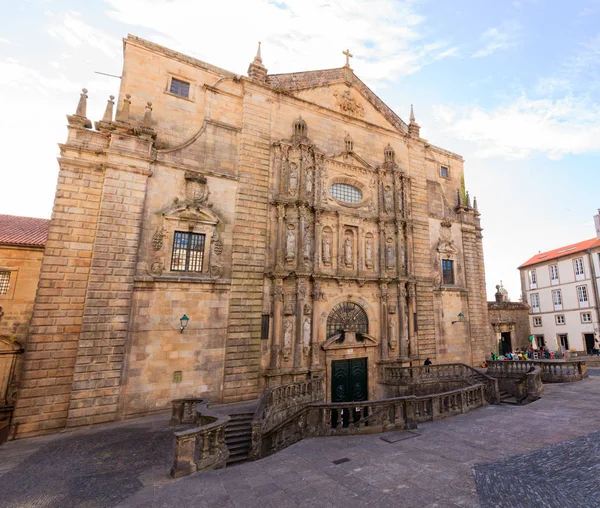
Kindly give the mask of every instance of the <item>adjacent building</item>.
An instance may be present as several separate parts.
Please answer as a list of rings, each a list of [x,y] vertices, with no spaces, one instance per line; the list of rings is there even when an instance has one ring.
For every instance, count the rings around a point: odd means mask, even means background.
[[[600,237],[594,238],[535,255],[520,266],[522,292],[530,306],[529,315],[531,330],[539,346],[545,345],[549,350],[564,351],[591,352],[595,341],[599,336],[599,307]],[[598,215],[595,219],[598,225]]]
[[[512,302],[506,290],[500,281],[500,285],[496,285],[495,301],[488,303],[488,312],[491,326],[490,330],[492,347],[491,352],[502,355],[513,351],[518,348],[525,349],[530,345],[529,306],[526,302]]]
[[[6,215],[0,215],[0,443],[6,440],[16,392],[16,378],[19,365],[18,360],[25,346],[37,288],[45,245],[47,238],[49,221],[44,219]]]
[[[370,400],[381,396],[378,373],[386,362],[421,365],[427,356],[435,362],[481,363],[490,350],[480,218],[476,203],[463,190],[463,158],[422,138],[413,110],[406,123],[354,74],[346,51],[346,64],[340,68],[269,75],[259,50],[244,77],[134,36],[124,39],[124,65],[117,105],[110,96],[103,118],[93,124],[86,116],[87,90],[83,90],[75,114],[68,116],[68,139],[60,147],[58,184],[13,420],[18,437],[51,432],[67,427],[132,417],[164,410],[175,397],[194,396],[225,402],[256,399],[267,387],[324,375],[328,401]]]

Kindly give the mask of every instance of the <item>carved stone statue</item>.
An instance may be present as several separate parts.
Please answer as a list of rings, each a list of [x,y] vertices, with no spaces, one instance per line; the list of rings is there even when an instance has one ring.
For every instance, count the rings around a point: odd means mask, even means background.
[[[304,322],[303,331],[303,351],[305,356],[307,356],[310,350],[311,334],[311,327],[312,323],[311,318],[307,318]]]
[[[293,326],[291,320],[286,320],[283,326],[284,336],[283,351],[284,359],[287,361],[291,352],[292,336],[292,328]]]
[[[289,261],[294,259],[296,252],[296,240],[295,235],[293,230],[287,230],[286,247],[286,259]]]
[[[331,260],[331,242],[330,237],[326,235],[323,239],[322,242],[323,262],[326,264],[330,264]]]
[[[369,237],[366,242],[365,250],[366,258],[366,265],[367,267],[371,267],[373,262],[373,246],[372,241]]]
[[[390,316],[388,323],[388,344],[390,348],[390,349],[395,350],[397,344],[396,331],[396,323],[394,318]]]
[[[309,260],[311,255],[311,241],[310,228],[306,226],[303,238],[303,256],[305,260]]]
[[[389,240],[386,246],[386,264],[388,268],[393,268],[394,264],[394,260],[395,250],[393,244],[391,240]]]
[[[309,168],[306,173],[306,192],[308,196],[310,196],[312,192],[313,184],[313,169]]]
[[[387,186],[384,191],[384,199],[385,211],[389,213],[393,211],[393,198],[391,189]]]
[[[289,182],[289,190],[290,194],[295,195],[297,191],[298,183],[298,171],[297,164],[295,163],[290,163]]]
[[[347,266],[351,266],[353,263],[352,243],[351,238],[347,237],[344,243],[344,261]]]

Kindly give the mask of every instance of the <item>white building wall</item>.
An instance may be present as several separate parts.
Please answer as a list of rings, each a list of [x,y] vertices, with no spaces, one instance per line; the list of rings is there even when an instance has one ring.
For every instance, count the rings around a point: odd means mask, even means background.
[[[569,349],[574,349],[580,352],[586,350],[584,333],[593,333],[598,338],[600,330],[594,289],[592,284],[596,283],[597,293],[600,294],[600,260],[599,256],[600,248],[590,254],[594,267],[596,277],[593,281],[589,254],[585,252],[574,253],[570,255],[565,252],[565,257],[551,260],[521,269],[522,288],[528,303],[532,304],[531,295],[535,293],[539,295],[539,312],[535,312],[533,306],[530,312],[530,318],[531,334],[536,335],[543,335],[548,348],[555,351],[559,349],[559,335],[564,334],[568,336]],[[578,297],[577,286],[585,286],[587,290],[588,301],[587,305],[581,304]],[[555,290],[560,290],[562,297],[562,309],[555,310],[553,294]],[[584,271],[583,276],[576,276],[575,269],[575,259],[582,259]],[[552,283],[549,266],[556,263],[558,270],[558,282]],[[583,312],[590,313],[593,322],[587,323],[582,322],[581,316]],[[531,284],[530,270],[535,270],[536,284]],[[542,326],[535,326],[535,317],[542,317]],[[557,324],[558,315],[564,316],[565,324]]]

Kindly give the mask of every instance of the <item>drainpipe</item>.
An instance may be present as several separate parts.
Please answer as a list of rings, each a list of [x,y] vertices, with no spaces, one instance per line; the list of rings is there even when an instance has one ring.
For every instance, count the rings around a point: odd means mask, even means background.
[[[597,334],[596,330],[597,326],[600,326],[600,303],[598,293],[597,281],[595,268],[592,255],[591,249],[588,249],[587,251],[591,274],[592,276],[592,285],[594,297],[595,304],[596,318],[594,325],[594,337],[597,338]]]

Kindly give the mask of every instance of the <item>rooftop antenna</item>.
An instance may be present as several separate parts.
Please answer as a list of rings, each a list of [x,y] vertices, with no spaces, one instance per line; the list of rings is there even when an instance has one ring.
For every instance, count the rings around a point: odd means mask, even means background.
[[[95,71],[96,74],[98,74],[102,75],[116,78],[120,79],[123,77],[115,75],[102,72],[98,71]]]

